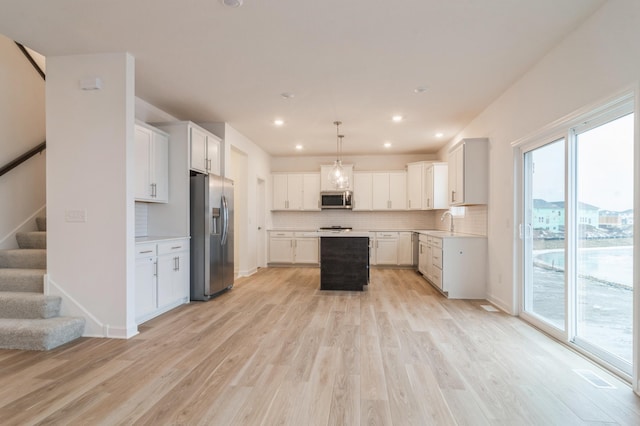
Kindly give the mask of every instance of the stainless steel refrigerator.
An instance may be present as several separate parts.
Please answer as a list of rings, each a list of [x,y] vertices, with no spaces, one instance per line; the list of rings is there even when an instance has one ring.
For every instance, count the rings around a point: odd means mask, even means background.
[[[207,300],[232,287],[234,282],[234,234],[233,181],[218,176],[199,174],[193,174],[190,179],[190,194],[191,204],[190,217],[191,239],[191,285],[190,296],[191,300]]]

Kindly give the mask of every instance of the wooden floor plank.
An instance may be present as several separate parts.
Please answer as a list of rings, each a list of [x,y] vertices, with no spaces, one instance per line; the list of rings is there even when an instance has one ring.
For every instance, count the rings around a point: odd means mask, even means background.
[[[267,268],[250,277],[238,279],[233,289],[210,301],[185,305],[141,325],[138,335],[128,340],[83,338],[48,352],[0,350],[0,423],[4,425],[45,424],[119,425],[123,424],[254,425],[315,425],[506,424],[510,425],[583,424],[640,424],[640,400],[625,383],[517,318],[481,309],[482,301],[446,300],[413,271],[397,269],[372,269],[370,285],[362,292],[321,292],[318,268]],[[577,368],[590,369],[614,385],[614,389],[597,389],[572,370]]]

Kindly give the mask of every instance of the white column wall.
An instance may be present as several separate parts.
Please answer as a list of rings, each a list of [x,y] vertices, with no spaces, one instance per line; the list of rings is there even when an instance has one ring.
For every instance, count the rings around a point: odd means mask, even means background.
[[[135,269],[134,222],[134,60],[128,53],[48,57],[46,95],[48,152],[47,159],[48,267],[49,293],[63,295],[63,315],[84,315],[87,319],[85,335],[127,338],[137,333],[134,317],[134,291]],[[99,90],[80,90],[80,79],[100,77],[103,87]],[[86,212],[86,222],[70,222],[64,218],[69,211]]]
[[[489,252],[488,287],[488,298],[507,311],[516,314],[518,310],[519,277],[514,276],[514,255],[519,240],[516,232],[518,221],[514,216],[514,155],[511,143],[579,109],[609,97],[624,89],[637,87],[640,76],[640,49],[637,44],[640,39],[640,3],[636,0],[618,0],[608,2],[551,51],[546,56],[463,130],[450,144],[439,152],[439,157],[444,159],[450,145],[464,137],[488,137],[490,141],[490,192],[488,212],[488,248]]]

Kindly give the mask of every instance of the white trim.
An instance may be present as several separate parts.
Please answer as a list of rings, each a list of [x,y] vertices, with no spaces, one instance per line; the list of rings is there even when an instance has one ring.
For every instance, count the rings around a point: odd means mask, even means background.
[[[129,328],[116,328],[112,327],[108,324],[103,323],[83,306],[74,298],[50,278],[49,274],[45,274],[44,281],[44,295],[56,295],[62,297],[63,301],[60,313],[64,316],[69,316],[84,317],[86,321],[83,337],[121,338],[126,339],[138,334],[137,326]]]
[[[18,247],[17,242],[15,239],[15,235],[19,232],[26,232],[31,231],[37,229],[35,225],[35,218],[40,216],[41,213],[46,210],[46,205],[44,205],[31,215],[24,221],[15,228],[8,233],[0,242],[0,249],[13,249]]]

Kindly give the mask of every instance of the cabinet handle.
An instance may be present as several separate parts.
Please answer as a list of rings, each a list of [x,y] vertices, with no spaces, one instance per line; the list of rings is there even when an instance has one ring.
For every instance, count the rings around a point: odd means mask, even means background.
[[[140,254],[151,253],[154,251],[152,250],[145,250],[147,251],[143,251],[139,252]]]
[[[179,249],[183,246],[174,246],[170,248],[173,249],[171,250]]]
[[[411,201],[409,198],[408,203],[408,207],[411,208]]]
[[[158,263],[156,260],[154,263],[154,276],[157,277],[158,273]]]
[[[430,207],[430,198],[427,198],[427,207]]]
[[[455,202],[455,192],[453,189],[451,192],[451,202]]]
[[[178,271],[179,269],[179,257],[174,257],[174,271]]]

